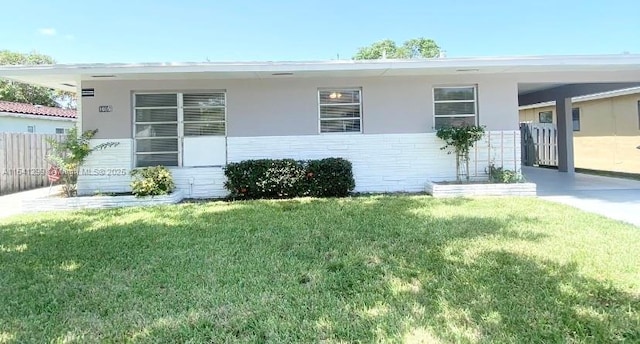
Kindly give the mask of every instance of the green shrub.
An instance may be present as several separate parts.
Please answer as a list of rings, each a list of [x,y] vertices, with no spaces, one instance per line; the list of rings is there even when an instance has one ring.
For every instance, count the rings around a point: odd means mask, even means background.
[[[131,173],[133,180],[131,183],[132,193],[138,197],[146,196],[165,195],[171,193],[175,188],[175,186],[171,172],[165,166],[156,166],[154,167],[146,167],[132,170]]]
[[[227,179],[225,186],[230,192],[230,197],[250,199],[263,198],[288,198],[304,196],[325,197],[339,197],[348,195],[355,186],[350,162],[341,158],[328,158],[320,160],[297,161],[290,159],[270,159],[248,160],[236,163],[229,163],[225,169],[225,175]]]
[[[515,171],[509,170],[502,167],[497,167],[492,164],[488,166],[489,181],[493,183],[516,183],[523,182],[524,180],[523,176],[519,173]]]
[[[290,159],[285,159],[281,160],[261,160],[261,165],[260,172],[257,176],[256,183],[256,191],[262,195],[261,198],[287,198],[299,196],[303,191],[304,187],[302,182],[305,176],[304,166],[300,162]]]
[[[354,189],[355,185],[352,170],[352,164],[347,160],[340,158],[327,158],[320,160],[312,160],[308,161],[307,170],[307,178],[309,182],[309,195],[317,197],[345,197]]]

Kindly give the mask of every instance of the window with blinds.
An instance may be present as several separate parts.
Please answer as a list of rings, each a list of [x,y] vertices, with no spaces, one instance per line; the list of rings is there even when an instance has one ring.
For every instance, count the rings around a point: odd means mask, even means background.
[[[361,132],[361,119],[362,115],[361,96],[361,89],[323,89],[319,91],[319,127],[321,133],[334,133]]]
[[[135,128],[135,150],[136,166],[141,167],[161,165],[168,166],[181,166],[181,141],[183,137],[198,136],[224,136],[226,132],[226,105],[224,92],[218,93],[177,93],[135,94],[134,106]]]
[[[475,86],[458,86],[456,87],[438,87],[434,88],[434,105],[435,129],[450,126],[475,125],[477,122],[477,94]]]
[[[184,136],[197,136],[212,135],[221,136],[225,135],[225,118],[226,114],[225,105],[225,93],[216,93],[208,94],[183,94]]]

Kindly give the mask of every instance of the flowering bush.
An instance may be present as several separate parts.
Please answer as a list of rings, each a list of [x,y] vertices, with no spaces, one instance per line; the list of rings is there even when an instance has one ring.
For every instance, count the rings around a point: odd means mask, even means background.
[[[175,186],[171,172],[165,166],[156,166],[154,167],[148,167],[132,170],[131,173],[133,180],[131,183],[132,193],[138,197],[146,196],[165,195],[171,193],[175,188]]]

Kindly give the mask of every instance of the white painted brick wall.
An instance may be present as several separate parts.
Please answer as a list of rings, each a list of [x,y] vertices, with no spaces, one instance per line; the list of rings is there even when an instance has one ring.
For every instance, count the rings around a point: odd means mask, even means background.
[[[427,181],[455,180],[455,156],[448,154],[439,148],[444,144],[433,132],[423,134],[382,134],[370,135],[362,134],[346,135],[342,134],[328,135],[262,137],[228,137],[227,148],[228,161],[235,162],[249,159],[268,158],[314,159],[330,157],[342,157],[352,162],[357,192],[387,192],[404,191],[413,192],[424,191]],[[476,146],[471,155],[471,177],[484,177],[486,168],[492,160],[497,166],[503,166],[508,169],[520,170],[520,144],[519,131],[489,132]]]
[[[117,142],[119,145],[95,151],[88,157],[81,169],[81,172],[78,178],[78,195],[91,195],[97,192],[126,192],[130,191],[130,185],[131,178],[129,174],[132,167],[132,155],[133,143],[131,139],[95,139],[90,141],[93,147],[108,142]],[[100,175],[103,170],[105,175]]]
[[[184,194],[186,198],[217,198],[226,196],[228,193],[224,186],[225,177],[222,167],[204,167],[180,168],[174,167],[169,169],[172,173],[177,190],[181,190]]]
[[[352,162],[357,192],[391,192],[400,191],[415,192],[424,191],[427,181],[455,180],[455,157],[439,149],[444,143],[433,133],[418,134],[347,134],[295,136],[233,137],[227,139],[227,161],[236,162],[249,159],[272,158],[315,159],[329,157],[342,157]],[[520,131],[489,131],[471,153],[470,176],[484,179],[486,168],[490,162],[511,170],[520,170]],[[224,197],[227,193],[223,185],[225,179],[222,167],[194,167],[190,168],[171,168],[177,187],[188,198]],[[132,168],[133,144],[131,139],[119,140],[92,140],[94,145],[109,141],[117,141],[120,145],[95,152],[88,158],[85,169],[103,169],[107,170],[124,169],[128,172]],[[80,194],[93,194],[97,191],[106,192],[129,192],[131,177],[127,174],[123,176],[93,175],[80,175],[77,187]],[[206,154],[208,147],[202,147],[202,154]]]
[[[78,178],[78,194],[83,195],[92,195],[98,192],[129,192],[131,180],[130,172],[133,165],[133,140],[129,139],[108,140],[104,139],[92,140],[92,146],[108,142],[118,142],[117,146],[95,151],[90,155],[82,168],[83,173]],[[181,191],[186,198],[202,198],[223,197],[228,194],[223,185],[225,179],[222,167],[200,167],[182,168],[172,167],[171,170],[177,190]],[[206,146],[202,152],[206,155]],[[122,176],[120,171],[127,172]],[[113,175],[115,171],[119,175]],[[108,172],[112,172],[110,176]]]
[[[483,196],[536,196],[536,184],[532,183],[488,184],[439,184],[427,182],[426,192],[436,197]]]

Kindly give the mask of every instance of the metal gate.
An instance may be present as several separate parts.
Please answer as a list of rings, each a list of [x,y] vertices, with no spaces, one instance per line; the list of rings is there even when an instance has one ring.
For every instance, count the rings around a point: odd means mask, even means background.
[[[526,166],[557,166],[558,162],[557,129],[555,125],[551,123],[538,123],[524,122],[520,124],[522,155],[522,163]]]

